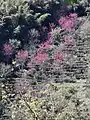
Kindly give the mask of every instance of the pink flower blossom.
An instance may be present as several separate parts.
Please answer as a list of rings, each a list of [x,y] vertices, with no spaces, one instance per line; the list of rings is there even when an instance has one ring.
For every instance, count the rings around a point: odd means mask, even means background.
[[[71,19],[75,21],[76,19],[77,21],[77,17],[78,17],[76,13],[71,13],[69,16]]]
[[[73,22],[74,21],[68,20],[62,25],[62,28],[68,31],[71,31],[72,30],[74,25]]]
[[[38,53],[35,57],[34,59],[36,63],[40,64],[41,63],[47,60],[49,60],[49,58],[48,54],[44,53]]]
[[[9,43],[5,43],[3,46],[3,50],[5,55],[11,55],[13,51],[12,45]]]
[[[74,40],[72,36],[65,36],[64,39],[66,45],[74,45],[75,44]]]
[[[38,51],[42,52],[44,50],[49,50],[51,47],[51,43],[50,45],[49,41],[47,41],[42,44],[40,46],[38,50]]]
[[[54,52],[54,57],[55,61],[63,61],[64,59],[64,53],[62,52],[60,52],[56,50]]]
[[[50,23],[50,30],[52,31],[53,30],[55,26],[54,23]]]
[[[62,29],[66,29],[65,30],[70,32],[70,31],[74,30],[75,24],[76,19],[77,21],[77,14],[73,13],[75,14],[71,14],[68,16],[63,17],[58,20],[58,22]]]
[[[48,39],[47,41],[51,44],[53,43],[53,40],[51,32],[48,32],[47,40]]]
[[[67,19],[67,16],[66,18],[64,17],[59,20],[59,25],[63,28],[61,29],[65,29],[67,31],[71,31],[73,29],[74,25],[73,21],[71,19]]]
[[[19,61],[25,61],[28,57],[28,51],[26,50],[20,50],[16,56],[16,59]]]
[[[59,25],[63,25],[65,23],[66,19],[67,18],[63,17],[58,20]]]

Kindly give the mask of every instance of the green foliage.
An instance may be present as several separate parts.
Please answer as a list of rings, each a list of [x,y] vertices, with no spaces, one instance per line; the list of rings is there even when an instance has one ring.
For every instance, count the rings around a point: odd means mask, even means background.
[[[72,4],[77,3],[78,0],[63,0],[68,4]]]
[[[42,15],[37,19],[37,23],[41,24],[43,22],[51,16],[51,14],[47,13]]]

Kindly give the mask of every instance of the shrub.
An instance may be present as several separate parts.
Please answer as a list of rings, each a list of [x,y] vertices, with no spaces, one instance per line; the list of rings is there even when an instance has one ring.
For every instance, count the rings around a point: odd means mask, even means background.
[[[15,100],[9,103],[10,107],[9,107],[12,114],[9,119],[13,118],[11,119],[15,120],[18,119],[27,120],[31,120],[37,119],[41,120],[44,119],[55,120],[55,119],[59,120],[63,120],[67,119],[69,120],[73,119],[78,120],[76,119],[81,120],[79,119],[89,120],[90,115],[89,112],[88,105],[90,102],[90,100],[87,100],[87,98],[82,99],[82,94],[85,94],[83,90],[82,92],[83,87],[79,87],[81,86],[77,84],[43,84],[42,86],[40,85],[36,86],[37,90],[31,87],[30,88],[28,91],[22,94],[22,92],[19,96],[19,94],[16,94]]]

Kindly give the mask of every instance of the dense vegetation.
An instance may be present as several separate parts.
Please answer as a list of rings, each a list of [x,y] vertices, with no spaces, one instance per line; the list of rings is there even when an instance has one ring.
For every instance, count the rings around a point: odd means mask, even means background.
[[[89,20],[90,6],[88,0],[27,0],[0,0],[0,94],[0,120],[90,120],[90,107],[89,90],[86,83],[88,77],[89,55],[88,57],[89,52],[88,48],[89,42],[89,31],[90,33]]]

